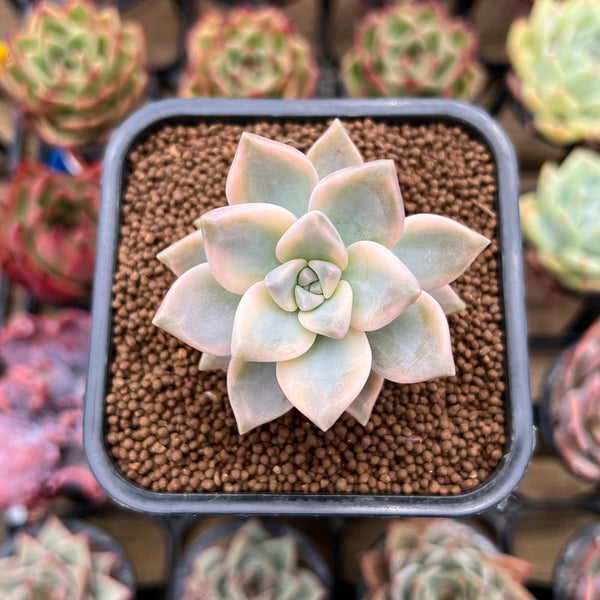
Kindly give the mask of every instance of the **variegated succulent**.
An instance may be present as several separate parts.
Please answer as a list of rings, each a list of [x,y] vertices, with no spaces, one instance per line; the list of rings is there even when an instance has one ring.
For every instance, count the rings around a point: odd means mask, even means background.
[[[182,81],[180,95],[184,97],[202,96],[244,98],[305,98],[313,95],[318,75],[318,68],[307,41],[296,32],[292,23],[282,11],[274,7],[251,8],[244,7],[233,9],[225,14],[211,12],[204,15],[190,31],[187,43],[188,65]]]
[[[341,68],[342,79],[350,96],[357,97],[429,96],[451,98],[468,101],[474,98],[481,89],[484,79],[483,70],[476,58],[478,41],[476,34],[462,22],[451,17],[443,5],[433,1],[415,3],[405,0],[379,10],[369,12],[356,29],[352,47],[343,57]]]
[[[92,552],[88,537],[83,533],[74,534],[56,517],[49,517],[35,537],[23,532],[18,535],[16,542],[16,554],[0,559],[0,597],[4,600],[64,599],[73,600],[128,600],[133,597],[132,590],[111,576],[117,567],[119,558],[114,552]]]
[[[81,147],[102,143],[118,123],[140,103],[146,88],[147,74],[144,67],[145,57],[145,41],[143,31],[138,23],[121,23],[117,9],[113,7],[99,8],[87,0],[67,0],[64,5],[47,0],[43,0],[36,5],[23,26],[8,42],[9,52],[0,69],[0,84],[21,106],[27,120],[42,139],[49,144],[65,147]]]
[[[509,32],[507,43],[509,57],[516,76],[510,81],[514,93],[532,114],[535,127],[548,139],[558,144],[569,144],[583,140],[600,140],[600,79],[597,72],[598,58],[598,47],[600,43],[600,13],[597,0],[536,0],[528,17],[521,17],[514,22]]]
[[[585,333],[569,354],[558,378],[552,389],[550,399],[550,416],[553,426],[553,439],[557,449],[574,473],[595,481],[600,481],[600,320],[597,320]]]
[[[309,570],[298,567],[298,553],[295,540],[290,534],[272,538],[258,520],[249,520],[240,528],[225,547],[214,545],[198,553],[193,562],[192,571],[185,581],[184,600],[250,600],[254,599],[285,600],[324,600],[327,595],[326,590],[316,575]]]
[[[532,565],[515,557],[498,553],[491,542],[475,529],[462,523],[449,519],[409,519],[390,523],[383,548],[378,548],[361,555],[361,571],[369,590],[362,600],[455,600],[459,599],[504,600],[535,600],[520,583],[532,570]]]
[[[520,205],[521,219],[524,237],[534,247],[539,262],[566,287],[581,292],[600,293],[600,155],[590,150],[580,148],[572,151],[559,167],[553,163],[545,163],[541,169],[536,192],[522,195]]]
[[[227,206],[211,210],[196,221],[197,230],[160,253],[159,258],[178,275],[152,322],[204,354],[199,368],[211,368],[230,359],[227,376],[228,396],[241,434],[282,415],[294,406],[322,430],[327,430],[345,410],[366,425],[385,378],[404,384],[455,374],[449,327],[445,313],[465,307],[450,285],[490,242],[485,237],[448,218],[432,214],[405,215],[395,164],[390,159],[365,162],[340,121],[336,120],[306,155],[288,145],[249,133],[242,134],[226,183]]]
[[[100,184],[101,162],[85,168],[80,174],[72,175],[55,171],[36,161],[26,161],[20,164],[0,205],[0,264],[9,277],[21,284],[36,298],[53,303],[64,303],[86,300],[90,294],[94,268],[97,222],[100,199]]]

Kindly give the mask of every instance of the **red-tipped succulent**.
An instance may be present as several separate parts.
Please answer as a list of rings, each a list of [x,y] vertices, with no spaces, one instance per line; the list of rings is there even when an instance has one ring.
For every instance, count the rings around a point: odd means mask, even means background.
[[[550,400],[550,416],[554,427],[553,438],[557,449],[574,473],[592,480],[600,481],[600,320],[597,320],[586,332],[568,356],[559,379],[552,389]]]
[[[87,168],[79,175],[71,175],[54,171],[40,163],[29,161],[20,165],[0,205],[0,264],[9,277],[21,284],[35,297],[44,301],[58,304],[86,300],[90,293],[94,268],[97,220],[100,196],[99,184],[101,168],[100,162]]]

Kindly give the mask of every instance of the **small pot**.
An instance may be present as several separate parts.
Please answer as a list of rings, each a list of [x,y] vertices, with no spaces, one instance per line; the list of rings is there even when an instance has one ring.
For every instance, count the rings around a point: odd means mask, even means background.
[[[172,600],[181,600],[184,596],[186,578],[190,575],[196,555],[209,547],[226,541],[234,535],[245,522],[241,518],[237,520],[219,523],[200,533],[185,552],[176,568],[172,588]],[[298,560],[299,564],[313,572],[330,594],[333,587],[333,577],[328,565],[322,555],[307,537],[297,529],[285,523],[271,519],[265,519],[260,522],[272,536],[278,536],[290,535],[295,540],[298,553]]]
[[[553,572],[553,596],[555,600],[593,600],[596,596],[581,597],[576,595],[578,585],[583,577],[580,568],[580,564],[591,544],[595,543],[600,549],[600,522],[595,522],[582,529],[569,539],[557,557]]]
[[[84,438],[89,461],[96,478],[112,498],[139,511],[154,513],[337,515],[422,516],[461,516],[477,513],[497,504],[515,488],[529,464],[534,442],[529,385],[521,242],[518,209],[518,179],[515,155],[509,141],[498,125],[482,110],[455,101],[410,99],[352,100],[306,100],[302,101],[260,100],[195,99],[163,101],[147,106],[128,119],[113,136],[105,155],[93,304],[92,337],[85,405]],[[122,474],[112,460],[105,436],[105,400],[110,379],[112,320],[112,287],[118,255],[121,198],[128,169],[127,154],[143,136],[167,124],[179,123],[278,120],[327,121],[333,117],[385,119],[394,123],[441,123],[462,127],[488,147],[495,163],[498,219],[497,234],[499,243],[498,272],[500,279],[499,302],[503,312],[505,383],[506,446],[497,468],[478,488],[452,496],[318,493],[187,493],[155,492],[136,485]]]

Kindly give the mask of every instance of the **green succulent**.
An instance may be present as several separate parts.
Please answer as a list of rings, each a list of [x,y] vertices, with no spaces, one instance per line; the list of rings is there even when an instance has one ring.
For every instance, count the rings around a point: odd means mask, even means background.
[[[362,600],[535,600],[520,583],[530,572],[532,566],[518,558],[497,553],[492,544],[473,528],[449,519],[409,519],[402,521],[392,521],[388,529],[383,548],[370,551],[361,556],[361,570],[369,590]]]
[[[299,567],[295,539],[290,535],[272,538],[257,520],[249,520],[239,529],[226,547],[212,546],[198,553],[193,562],[191,574],[186,578],[184,600],[323,600],[327,595],[326,590],[316,576],[311,571]]]
[[[84,533],[72,534],[57,517],[49,517],[35,537],[25,533],[19,533],[16,544],[16,554],[0,559],[0,597],[5,600],[129,600],[133,597],[132,590],[112,577],[111,573],[116,568],[118,556],[111,552],[96,552],[91,550],[88,538]]]
[[[365,163],[340,121],[336,120],[306,155],[286,144],[244,132],[225,183],[228,205],[208,212],[195,221],[199,229],[161,252],[157,257],[178,276],[155,315],[153,323],[208,356],[200,368],[227,366],[227,393],[241,434],[272,420],[294,407],[325,432],[346,410],[364,425],[368,420],[385,378],[401,383],[412,383],[455,374],[448,321],[445,314],[466,307],[450,286],[490,242],[484,236],[451,219],[433,214],[405,215],[396,167],[392,160],[378,160]]]
[[[352,47],[343,57],[341,69],[342,78],[350,96],[356,97],[429,96],[470,100],[480,91],[483,81],[483,71],[476,59],[477,45],[476,35],[464,23],[449,16],[444,6],[435,2],[414,3],[406,1],[376,11],[371,11],[357,27]]]
[[[292,23],[280,9],[273,7],[254,8],[243,7],[231,9],[228,13],[209,12],[202,17],[191,30],[187,42],[188,64],[181,83],[180,95],[184,97],[283,98],[289,99],[309,97],[313,95],[318,75],[318,68],[307,41],[296,32]]]
[[[583,140],[600,140],[600,77],[598,73],[598,64],[600,57],[600,12],[597,0],[536,0],[528,18],[517,19],[511,27],[508,37],[508,53],[516,76],[512,86],[517,96],[532,114],[535,127],[551,141],[561,144],[569,144]]]
[[[21,106],[28,122],[45,142],[63,147],[81,147],[102,142],[122,119],[140,103],[146,88],[147,74],[144,68],[145,52],[145,38],[140,25],[135,23],[122,23],[115,7],[99,8],[87,0],[69,0],[63,5],[45,0],[37,4],[22,27],[8,42],[8,55],[0,69],[0,84]]]
[[[570,153],[560,166],[553,163],[545,163],[541,169],[536,192],[521,196],[520,209],[523,232],[526,238],[534,247],[541,264],[565,286],[580,292],[600,292],[600,155],[588,149],[576,149]]]

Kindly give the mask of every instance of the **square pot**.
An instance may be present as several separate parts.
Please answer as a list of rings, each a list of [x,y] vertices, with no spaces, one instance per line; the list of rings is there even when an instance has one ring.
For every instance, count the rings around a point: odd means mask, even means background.
[[[533,431],[530,400],[520,232],[518,210],[518,182],[516,162],[512,147],[498,125],[480,109],[447,100],[316,100],[306,101],[196,99],[163,101],[146,107],[128,119],[113,136],[105,154],[96,270],[93,301],[92,338],[86,396],[84,431],[85,445],[91,467],[98,480],[113,499],[136,510],[153,513],[346,515],[419,516],[457,516],[477,513],[497,504],[514,489],[527,468],[533,448]],[[372,119],[402,125],[437,123],[460,127],[485,148],[494,164],[497,222],[499,291],[497,295],[504,348],[502,357],[505,442],[492,474],[475,489],[453,495],[382,493],[258,493],[251,491],[235,493],[216,493],[210,482],[205,493],[176,493],[143,488],[126,477],[113,460],[107,439],[107,397],[113,354],[113,287],[118,265],[123,199],[128,171],[128,155],[141,139],[165,125],[215,124],[267,122],[275,121],[325,123],[334,117],[345,120]],[[233,156],[231,148],[223,148],[223,160],[229,164]],[[415,439],[402,438],[409,452]],[[190,224],[199,214],[188,215]],[[134,294],[137,284],[128,283]],[[123,457],[127,462],[127,449],[122,449]],[[212,447],[210,453],[219,452],[219,447]],[[152,394],[151,385],[145,393]]]

